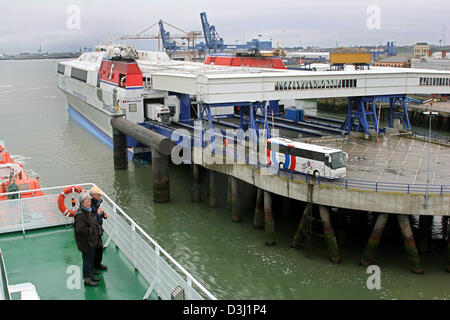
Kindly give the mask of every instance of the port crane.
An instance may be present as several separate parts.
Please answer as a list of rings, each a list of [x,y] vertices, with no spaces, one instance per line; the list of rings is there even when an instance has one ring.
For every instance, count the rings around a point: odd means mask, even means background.
[[[271,41],[260,41],[257,39],[253,39],[245,44],[237,44],[233,45],[229,44],[224,44],[224,40],[219,35],[214,25],[210,25],[207,18],[206,12],[201,12],[200,14],[202,26],[203,33],[208,51],[215,53],[222,52],[225,50],[244,50],[255,53],[255,54],[259,54],[261,50],[273,50]]]
[[[158,51],[164,49],[172,59],[176,51],[186,51],[194,61],[197,55],[200,56],[204,49],[204,43],[196,44],[197,40],[204,37],[200,31],[186,31],[163,20],[159,20],[147,28],[135,35],[125,35],[120,38],[121,40],[132,39],[138,39],[143,40],[154,39],[158,39]],[[147,31],[156,26],[157,24],[159,27],[158,35],[150,35],[146,34]],[[173,35],[170,32],[166,31],[165,25],[166,25],[182,33]],[[181,40],[181,44],[178,40]]]

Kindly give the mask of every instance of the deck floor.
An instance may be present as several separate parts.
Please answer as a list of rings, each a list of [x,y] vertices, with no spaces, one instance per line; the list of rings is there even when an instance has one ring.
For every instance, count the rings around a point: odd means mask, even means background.
[[[76,246],[73,227],[66,226],[29,231],[24,235],[17,233],[0,235],[0,248],[3,252],[9,285],[27,282],[31,282],[35,286],[40,299],[47,300],[99,300],[118,299],[123,300],[142,299],[149,286],[127,259],[112,243],[105,249],[102,263],[108,266],[108,270],[99,272],[100,284],[96,287],[85,287],[82,278],[82,257]],[[80,267],[81,284],[79,289],[69,289],[67,285],[68,280],[74,274],[66,272],[71,265]]]

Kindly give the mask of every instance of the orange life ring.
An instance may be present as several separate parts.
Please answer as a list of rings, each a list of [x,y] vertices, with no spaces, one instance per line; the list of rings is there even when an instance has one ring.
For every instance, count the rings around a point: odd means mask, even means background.
[[[74,210],[68,210],[65,205],[64,201],[66,196],[67,195],[74,192],[79,193],[83,192],[85,190],[84,189],[78,186],[71,186],[66,188],[60,193],[60,194],[58,198],[58,206],[61,212],[67,217],[73,217],[76,211]],[[75,204],[75,200],[76,199],[72,198],[72,204]]]

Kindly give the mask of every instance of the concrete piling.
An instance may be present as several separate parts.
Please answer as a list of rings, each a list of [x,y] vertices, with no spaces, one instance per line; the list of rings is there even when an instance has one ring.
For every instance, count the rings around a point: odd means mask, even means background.
[[[329,256],[330,261],[334,263],[340,263],[341,259],[339,253],[338,247],[334,231],[331,222],[328,208],[324,206],[320,205],[319,208],[319,212],[323,227],[323,231],[326,244],[328,250]]]
[[[310,216],[312,213],[312,205],[311,203],[307,203],[302,216],[292,243],[291,247],[296,249],[301,248],[304,246],[304,240],[305,240],[308,229],[308,224],[310,221]]]
[[[232,218],[232,222],[239,222],[241,221],[240,212],[240,199],[238,187],[238,179],[234,177],[231,177],[231,200]]]
[[[270,192],[264,191],[264,199],[265,227],[265,244],[268,245],[274,245],[275,243],[275,229],[274,216],[272,206],[272,198]]]
[[[216,191],[215,176],[215,172],[211,170],[209,170],[209,206],[213,208],[217,206]]]
[[[127,152],[126,135],[120,131],[114,128],[113,129],[113,147],[114,165],[114,169],[126,169],[127,167]]]
[[[405,247],[408,258],[410,270],[415,273],[422,274],[423,272],[420,266],[420,260],[414,239],[412,231],[409,220],[407,215],[397,215],[399,225],[403,236],[404,242]]]
[[[364,266],[368,266],[372,264],[374,260],[376,247],[377,247],[383,234],[385,228],[388,220],[388,214],[380,213],[378,216],[371,234],[366,247],[363,253],[363,255],[359,263],[360,265]]]
[[[258,188],[257,189],[256,202],[254,219],[253,226],[258,229],[264,228],[265,224],[265,220],[264,201],[264,192],[262,189]]]
[[[170,202],[169,174],[169,161],[168,157],[160,153],[156,148],[152,147],[151,149],[152,159],[153,185],[154,202],[161,203]]]
[[[201,201],[201,197],[200,174],[200,166],[197,164],[193,164],[193,185],[192,198],[192,202],[196,202],[197,203]]]
[[[232,199],[231,182],[231,176],[228,176],[227,179],[228,186],[227,191],[227,209],[231,210],[232,206]]]

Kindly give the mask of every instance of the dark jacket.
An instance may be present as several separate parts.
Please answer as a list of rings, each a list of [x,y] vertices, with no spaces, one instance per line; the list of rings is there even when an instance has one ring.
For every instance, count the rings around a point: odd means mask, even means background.
[[[96,200],[92,198],[91,201],[91,206],[92,212],[97,220],[99,227],[99,231],[101,236],[103,234],[103,230],[102,226],[103,222],[103,219],[105,219],[104,214],[104,212],[101,214],[98,213],[98,208],[99,210],[100,205],[103,201],[102,199]]]
[[[74,218],[75,222],[74,221],[75,237],[78,249],[82,252],[85,252],[101,246],[102,244],[101,239],[99,233],[99,226],[97,220],[92,213],[80,207],[77,212]]]

